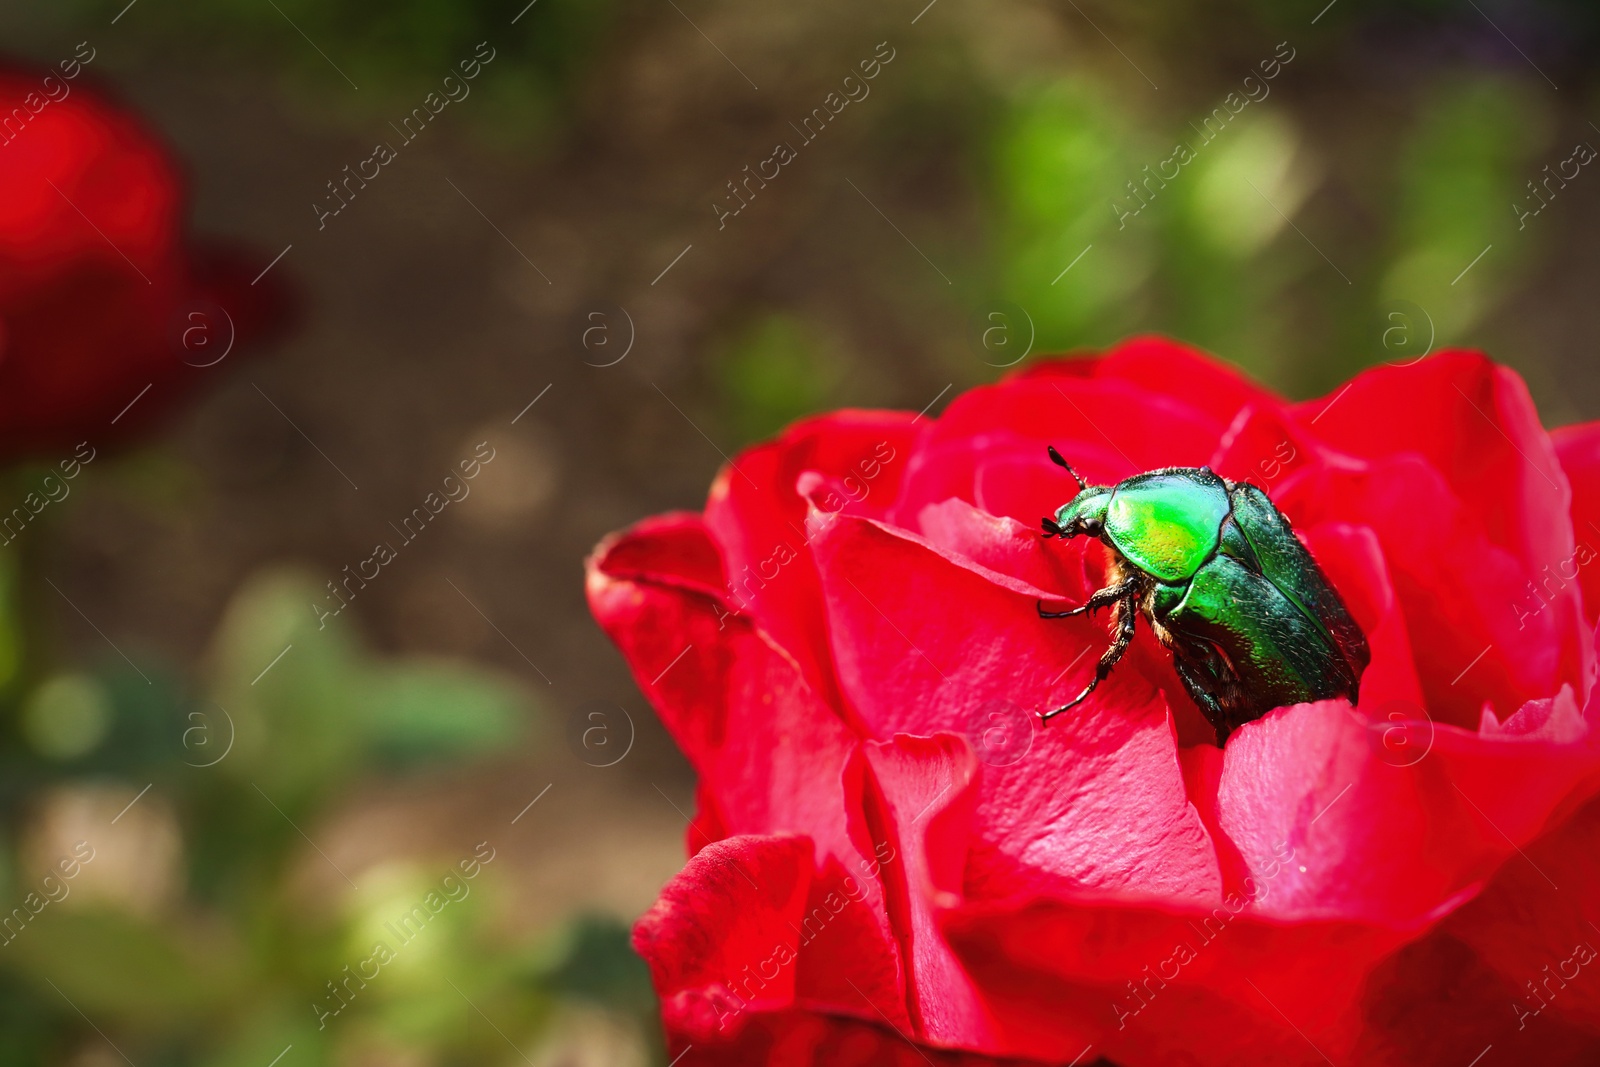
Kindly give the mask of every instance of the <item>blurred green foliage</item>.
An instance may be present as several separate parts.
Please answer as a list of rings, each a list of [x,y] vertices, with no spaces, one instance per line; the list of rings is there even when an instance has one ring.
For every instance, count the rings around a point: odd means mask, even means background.
[[[1369,232],[1329,231],[1310,200],[1337,180],[1329,161],[1310,143],[1293,103],[1249,104],[1209,140],[1196,132],[1209,110],[1180,125],[1138,114],[1093,81],[1074,76],[1018,94],[994,143],[993,201],[1001,269],[993,295],[1028,308],[1038,329],[1037,352],[1104,347],[1131,333],[1162,331],[1241,363],[1254,373],[1296,393],[1322,389],[1363,365],[1421,354],[1401,340],[1426,333],[1440,347],[1468,336],[1533,256],[1529,242],[1512,242],[1517,220],[1510,209],[1548,136],[1541,119],[1549,107],[1514,79],[1486,72],[1453,72],[1426,85],[1397,152],[1363,158],[1373,197]],[[1150,128],[1170,128],[1194,158],[1182,167],[1169,166],[1175,146]],[[1503,253],[1455,282],[1479,253],[1497,243]],[[1287,83],[1298,73],[1287,66],[1278,78]],[[1216,92],[1219,107],[1234,85]]]
[[[1384,280],[1387,290],[1408,295],[1458,332],[1471,328],[1491,308],[1496,271],[1470,272],[1454,281],[1473,257],[1493,243],[1506,251],[1497,265],[1502,278],[1531,259],[1529,244],[1512,240],[1519,229],[1510,205],[1524,196],[1524,185],[1538,173],[1537,152],[1550,140],[1552,119],[1534,93],[1507,79],[1479,76],[1452,78],[1428,88],[1414,135],[1397,164],[1392,247]]]
[[[275,571],[242,587],[218,627],[205,678],[193,687],[169,673],[144,674],[113,655],[94,671],[38,672],[11,685],[2,734],[6,868],[0,880],[0,1064],[47,1064],[100,1041],[94,1027],[114,1032],[148,1064],[264,1067],[292,1044],[297,1067],[403,1051],[432,1063],[505,1060],[507,1041],[536,1042],[563,1003],[588,1000],[644,1029],[651,1003],[648,979],[614,920],[576,918],[571,926],[524,939],[504,937],[493,903],[508,890],[492,861],[507,842],[480,826],[462,826],[459,848],[434,860],[388,861],[361,869],[356,883],[314,842],[333,805],[364,777],[405,775],[530,743],[529,729],[544,729],[521,689],[486,671],[413,660],[387,661],[365,654],[339,619],[320,629],[310,607],[320,590],[302,574]],[[15,619],[21,608],[12,555],[0,556],[0,619]],[[0,662],[16,661],[19,631],[0,627]],[[54,865],[71,857],[80,837],[92,854],[71,876]],[[396,957],[371,974],[374,945],[382,940]],[[164,892],[140,890],[166,879]]]
[[[756,316],[717,350],[713,365],[725,421],[737,441],[748,442],[770,436],[801,416],[828,407],[841,380],[841,364],[838,356],[812,325],[792,315],[770,313]]]
[[[926,248],[954,245],[968,253],[937,256],[974,322],[1007,324],[986,352],[974,338],[931,340],[960,386],[998,377],[1027,335],[1034,355],[1105,348],[1132,334],[1163,333],[1216,353],[1293,396],[1315,395],[1367,366],[1463,344],[1483,345],[1485,324],[1547,267],[1559,234],[1538,218],[1522,229],[1513,205],[1533,196],[1529,184],[1582,140],[1600,146],[1600,134],[1584,119],[1600,37],[1600,8],[1573,0],[1463,6],[1431,0],[1285,5],[1174,2],[1140,9],[1100,1],[1035,16],[1072,42],[1068,48],[1007,62],[983,77],[966,65],[906,49],[907,60],[942,72],[947,122],[922,124],[922,139],[941,148],[956,139],[969,155],[987,254],[973,254],[966,236],[929,234],[937,219],[894,216]],[[791,348],[775,345],[773,359],[718,362],[732,422],[768,395],[785,395],[802,412],[826,407],[827,398],[805,407]],[[899,157],[918,116],[885,108],[879,118]],[[1536,377],[1537,355],[1502,345],[1496,354]],[[1260,79],[1260,63],[1292,51],[1271,80]],[[945,53],[982,49],[952,40]],[[1162,74],[1159,91],[1142,67]]]
[[[459,63],[472,59],[480,43],[492,48],[494,58],[470,87],[469,126],[492,140],[520,146],[539,146],[565,119],[575,79],[588,67],[618,15],[619,0],[583,0],[579,3],[536,0],[407,0],[377,5],[364,0],[207,0],[197,4],[147,4],[121,28],[162,49],[198,44],[269,64],[288,75],[288,88],[318,112],[331,107],[344,114],[394,118],[395,110],[406,112],[450,75],[460,76]],[[122,10],[127,0],[67,0],[97,22]],[[348,82],[358,90],[348,96],[328,93],[330,82],[342,86]]]
[[[1136,227],[1126,241],[1112,243],[1112,233],[1125,231],[1109,208],[1110,197],[1123,195],[1123,183],[1135,175],[1138,144],[1129,144],[1126,110],[1114,94],[1086,79],[1064,79],[1018,95],[995,139],[993,151],[996,228],[1000,267],[998,294],[1030,310],[1039,331],[1035,348],[1051,352],[1082,344],[1086,338],[1123,333],[1140,316],[1127,305],[1153,269],[1153,226]],[[1078,257],[1092,254],[1097,243],[1101,254],[1086,265]]]

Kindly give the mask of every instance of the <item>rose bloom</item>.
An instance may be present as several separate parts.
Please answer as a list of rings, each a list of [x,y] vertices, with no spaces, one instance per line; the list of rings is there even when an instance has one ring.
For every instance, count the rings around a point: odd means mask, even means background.
[[[1292,404],[1197,352],[1144,338],[1102,357],[1050,361],[958,397],[940,417],[852,410],[810,419],[739,455],[715,480],[704,513],[657,516],[603,542],[588,564],[590,606],[699,775],[688,864],[635,929],[635,944],[653,971],[673,1056],[693,1047],[685,1064],[1419,1064],[1600,1063],[1600,697],[1593,695],[1595,622],[1600,603],[1600,422],[1546,433],[1518,375],[1468,351],[1367,371],[1321,400]],[[1106,617],[1041,620],[1036,605],[1075,606],[1106,582],[1107,550],[1095,540],[1046,541],[1037,526],[1078,488],[1045,454],[1053,443],[1090,483],[1110,484],[1158,466],[1201,466],[1268,491],[1348,605],[1372,645],[1356,708],[1341,699],[1279,708],[1237,730],[1221,749],[1145,624],[1131,651],[1085,703],[1041,727],[1036,716],[1080,692],[1109,640]]]
[[[136,433],[170,410],[208,377],[205,368],[220,360],[231,339],[242,345],[271,327],[284,312],[285,296],[273,277],[250,285],[271,258],[191,245],[184,234],[185,190],[170,152],[136,116],[90,90],[81,60],[92,61],[94,49],[81,45],[75,59],[63,60],[58,71],[0,69],[0,457],[65,451],[86,438],[93,444]]]

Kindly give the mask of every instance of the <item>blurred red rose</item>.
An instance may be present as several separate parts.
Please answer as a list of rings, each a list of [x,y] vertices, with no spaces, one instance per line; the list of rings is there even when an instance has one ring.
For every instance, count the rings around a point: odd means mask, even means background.
[[[272,278],[250,285],[270,259],[189,244],[184,231],[185,194],[176,161],[136,116],[90,91],[77,61],[65,61],[61,74],[0,69],[0,457],[68,449],[88,437],[94,444],[136,432],[164,414],[205,380],[207,371],[233,343],[236,349],[275,325],[284,313],[285,294]]]
[[[1055,361],[957,398],[939,419],[853,410],[810,420],[742,454],[718,476],[704,513],[656,517],[601,544],[588,565],[590,605],[700,776],[689,863],[634,932],[657,985],[674,1054],[692,1045],[694,1064],[990,1063],[1009,1058],[1055,1064],[1432,1064],[1555,1063],[1600,1063],[1600,698],[1593,693],[1595,616],[1600,606],[1600,423],[1545,434],[1520,378],[1476,353],[1444,352],[1413,366],[1372,369],[1322,400],[1292,405],[1203,356],[1163,340],[1135,340],[1104,358]],[[1101,583],[1102,546],[1042,540],[1034,525],[1076,491],[1044,452],[1053,442],[1091,482],[1110,483],[1161,465],[1201,466],[1263,486],[1291,519],[1364,628],[1373,649],[1356,710],[1339,700],[1282,708],[1239,729],[1220,750],[1148,630],[1090,701],[1040,729],[1031,717],[1079,691],[1108,641],[1104,620],[1040,621],[1035,599],[1078,603]]]

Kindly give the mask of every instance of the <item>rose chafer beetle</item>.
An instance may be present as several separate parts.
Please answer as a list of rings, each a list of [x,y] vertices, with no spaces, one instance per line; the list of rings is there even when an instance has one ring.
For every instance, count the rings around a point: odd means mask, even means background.
[[[1083,702],[1123,656],[1134,636],[1136,619],[1142,615],[1161,644],[1171,652],[1177,676],[1224,743],[1233,730],[1278,706],[1342,697],[1355,705],[1361,675],[1371,659],[1366,638],[1341,599],[1281,513],[1259,487],[1222,478],[1207,468],[1168,468],[1142,473],[1112,486],[1088,486],[1052,446],[1047,454],[1077,481],[1080,492],[1042,525],[1045,537],[1095,536],[1111,550],[1110,583],[1072,610],[1050,612],[1037,605],[1042,618],[1064,618],[1111,605],[1115,640],[1099,659],[1093,679],[1074,699],[1041,716],[1045,722]]]

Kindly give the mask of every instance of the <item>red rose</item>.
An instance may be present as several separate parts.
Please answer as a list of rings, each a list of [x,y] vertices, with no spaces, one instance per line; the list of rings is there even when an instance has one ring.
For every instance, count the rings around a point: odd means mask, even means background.
[[[1519,377],[1472,352],[1441,353],[1413,366],[1375,368],[1322,400],[1292,405],[1199,354],[1161,340],[1135,340],[1103,358],[1055,361],[957,398],[939,419],[855,410],[809,420],[742,454],[717,478],[704,513],[656,517],[602,544],[589,563],[589,602],[699,775],[699,811],[688,833],[693,858],[636,928],[635,943],[652,968],[674,1054],[692,1045],[694,1064],[989,1063],[1008,1058],[1059,1064],[1471,1064],[1590,1063],[1600,1056],[1600,704],[1593,692],[1595,615],[1600,606],[1600,423],[1546,435]],[[1039,620],[1035,600],[1078,603],[1102,582],[1103,547],[1043,540],[1034,525],[1077,491],[1045,453],[1053,442],[1090,482],[1113,483],[1151,467],[1204,465],[1269,491],[1347,602],[1372,644],[1358,709],[1338,700],[1280,708],[1236,731],[1221,750],[1145,626],[1128,657],[1086,703],[1040,729],[1031,717],[1080,691],[1108,640],[1105,619]]]
[[[268,261],[214,249],[194,249],[185,241],[183,222],[185,198],[176,163],[162,144],[134,115],[93,94],[83,82],[81,63],[64,61],[61,74],[0,70],[0,456],[67,449],[88,437],[94,444],[139,430],[170,409],[199,383],[232,341],[242,345],[279,318],[285,298],[272,278],[250,285]]]

